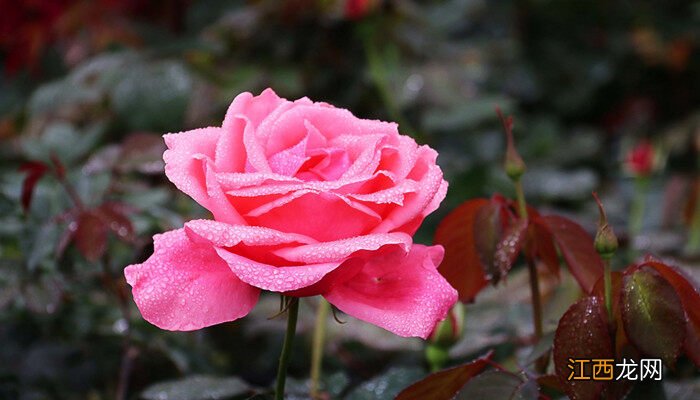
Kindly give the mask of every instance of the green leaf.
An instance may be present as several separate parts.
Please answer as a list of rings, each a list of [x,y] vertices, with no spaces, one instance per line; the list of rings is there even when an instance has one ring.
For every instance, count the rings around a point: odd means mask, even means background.
[[[115,111],[131,130],[150,130],[162,132],[180,130],[183,124],[185,111],[190,99],[190,95],[193,85],[193,80],[188,71],[181,64],[173,62],[161,62],[156,64],[140,65],[134,66],[115,87],[112,93],[112,100]]]
[[[141,394],[141,398],[148,400],[210,400],[227,399],[245,394],[249,392],[251,388],[246,382],[237,377],[190,376],[183,379],[158,383],[151,386],[144,390]]]
[[[622,291],[622,318],[626,334],[630,341],[641,351],[649,356],[662,358],[667,365],[673,366],[683,344],[686,333],[686,319],[681,300],[671,284],[650,267],[642,267],[624,275]]]

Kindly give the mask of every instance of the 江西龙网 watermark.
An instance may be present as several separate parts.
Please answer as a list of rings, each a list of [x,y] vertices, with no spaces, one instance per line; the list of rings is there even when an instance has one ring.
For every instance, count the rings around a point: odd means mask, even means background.
[[[620,362],[617,362],[613,359],[579,359],[569,358],[567,366],[571,371],[568,380],[595,380],[600,381],[623,380],[637,381],[654,380],[662,380],[662,359],[642,359],[638,362],[632,359],[624,359]]]

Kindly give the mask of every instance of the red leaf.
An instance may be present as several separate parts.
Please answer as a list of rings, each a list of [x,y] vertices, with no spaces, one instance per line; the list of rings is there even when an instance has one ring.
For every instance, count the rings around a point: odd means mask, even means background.
[[[127,172],[136,171],[144,173],[162,173],[164,167],[162,155],[166,148],[165,143],[160,135],[146,132],[133,133],[126,137],[122,144],[117,169],[122,172]]]
[[[567,379],[573,371],[575,377],[579,374],[578,365],[574,364],[574,370],[569,369],[570,359],[614,359],[612,340],[608,327],[602,300],[598,297],[590,296],[581,299],[572,305],[563,316],[559,322],[555,335],[553,349],[553,356],[556,373],[563,388],[570,398],[579,400],[598,399],[603,387],[603,381]],[[588,363],[584,370],[586,376],[592,376],[592,364]]]
[[[134,229],[132,223],[126,215],[127,210],[124,205],[117,203],[113,203],[106,203],[99,207],[98,211],[100,217],[105,225],[121,239],[127,241],[133,240],[134,235]]]
[[[524,250],[529,250],[528,257],[541,260],[550,272],[558,278],[560,275],[560,263],[554,242],[554,238],[548,228],[540,218],[539,214],[534,214],[530,211],[530,223],[528,229],[528,240]]]
[[[75,242],[78,249],[83,256],[90,261],[96,261],[105,253],[107,242],[107,228],[102,219],[93,211],[85,211],[79,215],[77,222],[77,228],[75,234]]]
[[[667,282],[673,286],[683,305],[688,320],[687,327],[686,340],[684,344],[684,348],[687,354],[699,368],[700,366],[700,293],[696,285],[679,270],[675,268],[656,261],[647,261],[640,265],[640,267],[650,267],[655,269]]]
[[[439,271],[452,286],[458,291],[460,300],[464,302],[472,302],[474,298],[487,284],[483,268],[478,257],[474,242],[474,217],[478,210],[490,202],[485,199],[474,199],[463,203],[441,221],[435,233],[434,242],[441,245],[445,248],[445,257],[439,267]]]
[[[495,266],[495,256],[497,247],[503,235],[504,225],[502,209],[502,205],[494,201],[489,201],[488,203],[477,210],[474,216],[474,222],[471,228],[473,240],[477,256],[486,275],[486,279],[496,283],[500,277],[500,272]]]
[[[46,164],[36,161],[31,161],[23,164],[19,169],[22,172],[28,172],[23,182],[21,196],[21,204],[24,212],[26,213],[30,206],[33,195],[34,189],[37,183],[46,172],[48,172],[49,168]]]
[[[542,216],[541,220],[551,233],[561,252],[571,272],[586,293],[591,293],[595,284],[603,276],[603,262],[593,246],[593,240],[589,234],[578,224],[566,218],[558,216]]]
[[[488,366],[493,354],[492,351],[485,355],[471,362],[437,372],[429,375],[425,378],[413,384],[399,393],[394,400],[423,400],[427,399],[436,400],[449,400],[453,399],[466,383]]]
[[[648,355],[661,358],[668,366],[673,366],[679,354],[685,340],[687,325],[682,303],[673,286],[654,269],[650,267],[627,269],[623,276],[621,305],[622,319],[628,339],[642,352]]]
[[[494,267],[498,274],[493,279],[495,284],[500,278],[505,276],[511,268],[520,253],[523,243],[525,237],[525,233],[528,226],[528,219],[518,219],[506,229],[503,236],[496,246],[494,258]]]

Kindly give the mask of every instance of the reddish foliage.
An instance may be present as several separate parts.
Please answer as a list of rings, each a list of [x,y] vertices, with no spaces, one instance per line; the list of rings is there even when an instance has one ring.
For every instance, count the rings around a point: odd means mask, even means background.
[[[480,373],[489,365],[493,352],[490,352],[485,355],[471,362],[447,369],[431,374],[427,377],[413,384],[398,394],[395,400],[421,400],[425,399],[440,400],[448,400],[453,399],[466,383],[471,379]]]
[[[490,202],[485,199],[476,199],[465,202],[457,208],[446,218],[441,221],[435,233],[434,242],[445,247],[446,251],[444,259],[439,267],[439,271],[458,292],[462,302],[472,302],[476,294],[488,284],[485,274],[477,253],[474,240],[474,219],[477,211],[483,206]]]
[[[584,298],[573,304],[563,316],[559,322],[554,339],[553,354],[555,369],[561,385],[570,398],[585,400],[594,400],[598,398],[603,389],[603,382],[591,380],[580,380],[568,379],[571,373],[578,373],[578,371],[573,371],[567,366],[571,364],[570,359],[613,359],[613,348],[602,299],[594,296]],[[586,375],[591,376],[591,363],[587,365]]]
[[[490,199],[475,199],[465,202],[442,220],[435,235],[435,243],[445,246],[445,259],[439,269],[451,285],[457,289],[463,302],[471,302],[488,281],[495,284],[506,275],[521,253],[530,260],[538,259],[556,276],[559,272],[559,259],[556,248],[560,250],[570,270],[584,291],[590,293],[602,275],[603,267],[602,261],[593,246],[593,240],[582,227],[570,220],[557,216],[542,216],[534,209],[528,208],[529,219],[516,218],[513,202],[497,195]]]
[[[21,196],[21,205],[25,213],[29,209],[33,195],[34,189],[38,181],[49,171],[49,167],[44,163],[35,161],[31,161],[24,164],[20,167],[20,171],[27,172],[27,174],[23,182]]]

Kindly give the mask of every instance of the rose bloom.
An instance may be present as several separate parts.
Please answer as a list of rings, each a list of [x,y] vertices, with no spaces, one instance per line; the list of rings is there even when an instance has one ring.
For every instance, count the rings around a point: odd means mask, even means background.
[[[445,196],[448,185],[435,161],[438,154],[428,146],[418,146],[412,138],[399,134],[397,124],[356,118],[349,111],[303,98],[293,102],[280,98],[269,88],[257,97],[245,92],[233,99],[221,127],[204,128],[163,136],[168,148],[164,155],[166,176],[180,189],[210,211],[214,220],[191,220],[182,228],[154,236],[154,254],[143,263],[126,267],[125,277],[133,289],[133,296],[145,320],[167,330],[192,330],[240,318],[252,311],[262,289],[296,297],[320,295],[343,312],[403,336],[427,337],[437,322],[443,319],[457,298],[457,293],[436,270],[443,257],[443,247],[412,244],[412,236],[426,216],[436,209]]]
[[[629,150],[625,158],[624,166],[627,171],[633,175],[638,176],[648,176],[653,172],[656,166],[655,157],[655,150],[653,145],[650,141],[645,139],[636,144],[634,147]]]

